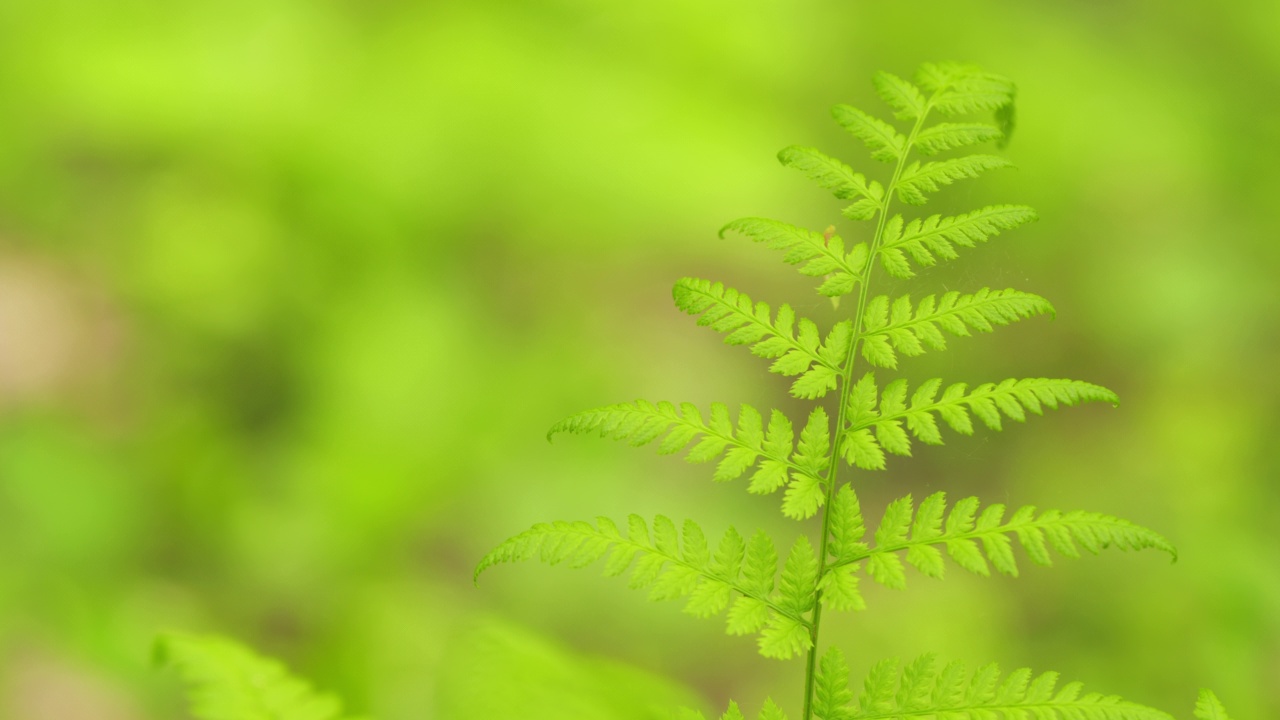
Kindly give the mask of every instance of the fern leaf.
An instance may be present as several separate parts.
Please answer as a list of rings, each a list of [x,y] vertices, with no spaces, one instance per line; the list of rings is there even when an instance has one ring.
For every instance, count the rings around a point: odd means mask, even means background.
[[[767,698],[757,720],[788,720],[786,715],[776,703],[771,698]]]
[[[864,682],[864,689],[855,704],[848,690],[847,667],[839,650],[833,648],[823,659],[823,667],[830,670],[821,675],[820,697],[840,697],[841,703],[814,704],[822,720],[869,720],[873,718],[983,718],[987,720],[1015,720],[1025,718],[1043,720],[1173,720],[1166,713],[1110,696],[1093,693],[1083,694],[1081,683],[1069,683],[1058,688],[1058,673],[1047,672],[1033,678],[1030,669],[1019,669],[1002,678],[996,664],[987,665],[968,676],[961,663],[951,662],[939,671],[933,656],[927,654],[902,667],[897,659],[883,660],[874,666]]]
[[[975,66],[955,63],[924,63],[916,73],[916,82],[927,92],[934,93],[930,105],[945,115],[951,116],[979,112],[998,111],[1012,105],[1016,91],[1014,85],[1008,78],[984,71]]]
[[[867,373],[851,388],[848,398],[846,413],[849,419],[851,429],[847,432],[843,449],[846,460],[859,467],[866,469],[883,469],[886,465],[883,451],[865,425],[872,423],[878,415],[875,408],[877,391],[873,373]]]
[[[805,653],[812,645],[811,628],[802,621],[782,615],[774,614],[760,634],[758,645],[760,654],[764,657],[785,660]]]
[[[935,665],[935,656],[926,653],[904,667],[895,700],[898,708],[910,712],[927,711],[937,676]]]
[[[793,448],[794,432],[790,420],[781,412],[774,410],[771,415],[766,437],[762,445],[762,454],[766,459],[761,462],[751,479],[748,491],[753,494],[770,494],[787,483],[790,466],[785,459],[791,455]]]
[[[847,711],[853,700],[853,694],[849,684],[849,668],[841,651],[833,646],[821,658],[816,677],[816,696],[813,709],[816,716],[822,720],[841,720],[846,717]]]
[[[880,525],[875,534],[875,539],[877,546],[881,547],[898,545],[904,542],[910,529],[912,517],[914,511],[910,494],[890,503],[887,507]]]
[[[784,498],[783,513],[788,517],[800,520],[813,516],[825,501],[825,482],[822,477],[830,462],[829,454],[831,446],[828,415],[820,405],[812,411],[800,438],[796,451],[792,459],[795,466],[803,468],[804,472],[792,474],[792,479]]]
[[[775,360],[769,371],[789,377],[800,376],[791,387],[792,396],[805,399],[818,399],[836,387],[841,367],[848,349],[848,337],[852,326],[847,322],[837,325],[822,343],[817,326],[810,319],[798,318],[788,305],[781,305],[774,316],[766,303],[753,303],[750,297],[720,283],[696,278],[683,278],[675,284],[673,295],[677,307],[690,315],[699,316],[697,324],[727,334],[723,342],[730,345],[751,345],[751,352],[759,357]]]
[[[882,367],[897,368],[896,352],[908,356],[919,356],[929,348],[942,351],[947,345],[942,329],[955,336],[968,337],[971,331],[992,332],[996,326],[1004,326],[1021,319],[1054,312],[1052,305],[1040,296],[1011,289],[991,291],[988,287],[974,293],[963,295],[955,291],[944,293],[939,300],[933,295],[925,296],[913,310],[909,295],[898,297],[891,304],[887,296],[879,296],[868,302],[863,322],[862,355],[869,363]]]
[[[796,146],[790,146],[778,152],[778,159],[783,165],[800,171],[839,199],[848,200],[861,198],[879,202],[885,197],[883,187],[876,181],[868,181],[862,174],[854,172],[848,165],[813,148]]]
[[[990,125],[979,123],[940,123],[917,133],[914,146],[922,155],[931,156],[948,150],[1000,140],[1003,135],[999,129]]]
[[[830,441],[830,432],[829,419],[824,408],[818,406],[813,409],[802,432],[794,459],[795,465],[805,470],[810,475],[820,478],[822,472],[826,470],[829,463]]]
[[[873,554],[868,560],[867,567],[867,575],[880,584],[895,590],[905,589],[906,585],[905,568],[900,558],[894,554],[884,553]]]
[[[827,550],[830,557],[828,568],[833,568],[824,573],[819,583],[820,599],[824,606],[840,611],[865,609],[865,603],[859,589],[859,579],[856,573],[860,568],[859,560],[868,556],[868,546],[863,540],[865,529],[857,498],[850,484],[844,484],[836,493],[829,511]]]
[[[1212,691],[1203,688],[1200,692],[1194,711],[1194,715],[1197,720],[1230,720],[1223,705]]]
[[[859,559],[867,557],[868,546],[863,540],[866,531],[857,497],[850,484],[844,484],[836,493],[829,513],[827,550],[830,556],[829,570],[824,573],[820,581],[821,601],[825,606],[837,610],[865,610],[865,603],[859,590],[857,572],[860,568]]]
[[[936,256],[948,260],[958,257],[954,244],[970,247],[991,237],[1037,219],[1035,211],[1030,207],[1015,205],[999,205],[985,207],[963,215],[944,218],[939,215],[913,220],[905,225],[900,215],[895,215],[886,222],[882,244],[878,252],[885,270],[896,277],[907,278],[915,276],[907,260],[908,256],[922,267],[930,267],[937,263]]]
[[[825,495],[824,484],[811,476],[796,474],[788,488],[784,497],[782,509],[784,515],[792,519],[803,520],[813,516],[825,501]]]
[[[892,125],[851,106],[842,104],[833,107],[832,113],[837,122],[849,132],[864,143],[870,151],[873,159],[884,162],[897,162],[906,150],[907,139],[896,130]]]
[[[1015,538],[1035,564],[1051,566],[1050,548],[1071,559],[1080,557],[1079,546],[1094,555],[1109,547],[1124,551],[1150,549],[1164,551],[1176,560],[1176,550],[1167,539],[1147,528],[1110,515],[1078,511],[1062,513],[1053,509],[1036,514],[1034,506],[1023,506],[1004,521],[1005,505],[991,504],[978,513],[980,501],[972,496],[955,503],[949,514],[945,512],[945,493],[939,492],[928,496],[916,509],[910,494],[890,504],[875,535],[875,547],[862,546],[840,554],[827,572],[843,572],[865,560],[872,579],[896,590],[906,586],[899,553],[905,552],[905,561],[927,576],[941,579],[944,574],[943,549],[961,568],[988,577],[991,567],[1004,574],[1017,577],[1018,569],[1011,545]],[[837,496],[837,508],[857,500],[841,499],[840,494],[854,495],[846,485]],[[824,585],[841,581],[824,577]]]
[[[703,532],[697,524],[686,520],[681,533],[670,519],[657,515],[652,525],[652,538],[646,520],[631,514],[625,536],[609,518],[597,518],[596,526],[584,521],[541,523],[505,541],[484,557],[475,570],[476,581],[485,570],[498,564],[536,559],[550,565],[565,564],[573,568],[585,567],[608,555],[604,574],[615,577],[631,569],[629,585],[632,589],[650,588],[649,599],[659,601],[688,598],[683,611],[700,618],[717,615],[729,607],[732,593],[739,595],[729,612],[727,632],[737,635],[761,632],[761,652],[769,657],[787,658],[808,648],[797,639],[800,631],[808,638],[809,622],[802,614],[811,606],[818,568],[807,541],[796,542],[775,593],[777,555],[772,542],[763,532],[757,532],[745,549],[741,536],[730,527],[712,558]]]
[[[752,593],[761,597],[767,597],[773,593],[778,559],[775,547],[771,539],[762,531],[758,531],[753,537],[745,553],[744,579]]]
[[[745,563],[743,567],[743,579],[745,586],[753,594],[740,597],[735,601],[728,614],[727,632],[732,635],[744,635],[759,632],[768,622],[771,616],[769,604],[764,598],[770,597],[774,590],[778,559],[772,540],[762,531],[758,531],[753,537],[745,552]]]
[[[698,440],[685,458],[691,463],[709,462],[724,453],[712,479],[723,482],[735,479],[755,465],[751,486],[751,492],[773,491],[785,483],[788,473],[801,475],[820,482],[823,464],[806,455],[797,455],[797,461],[790,459],[792,435],[790,422],[778,411],[772,411],[766,436],[760,413],[750,406],[742,405],[736,431],[726,406],[718,403],[711,405],[710,421],[705,421],[697,408],[686,403],[678,408],[670,402],[653,403],[639,400],[580,412],[554,425],[548,433],[549,439],[560,433],[593,434],[616,440],[626,440],[633,446],[643,446],[664,435],[659,446],[659,454],[674,454]]]
[[[1013,166],[1011,162],[1002,157],[989,155],[971,155],[964,157],[925,163],[913,162],[904,169],[895,188],[901,201],[913,205],[924,205],[927,201],[926,192],[935,192],[956,181],[975,177],[988,170]]]
[[[333,696],[316,692],[305,682],[293,676],[277,661],[260,656],[239,644],[220,637],[169,633],[158,639],[155,652],[157,663],[176,667],[190,686],[189,696],[192,715],[200,720],[338,720],[343,717],[341,703]]]
[[[940,398],[935,398],[942,382],[935,378],[921,384],[907,404],[907,381],[899,379],[886,386],[877,406],[874,373],[868,373],[851,388],[847,413],[849,420],[843,447],[844,458],[852,465],[865,469],[884,469],[885,452],[909,456],[911,448],[908,432],[927,444],[943,444],[933,413],[937,413],[954,431],[966,435],[974,433],[970,411],[989,428],[998,431],[1002,429],[1002,415],[1019,422],[1025,421],[1027,412],[1041,416],[1044,408],[1057,409],[1060,405],[1073,406],[1080,403],[1098,401],[1119,404],[1116,395],[1104,387],[1076,380],[1038,378],[1005,380],[999,383],[985,383],[970,390],[964,382],[948,386]]]
[[[787,659],[803,653],[812,645],[811,625],[801,617],[813,608],[817,583],[818,563],[808,539],[802,535],[794,544],[780,577],[777,602],[786,611],[774,613],[761,632],[758,649],[763,656],[780,659]]]
[[[866,531],[857,496],[850,484],[845,484],[836,492],[830,511],[828,546],[828,551],[833,562],[840,564],[854,562],[858,557],[863,557],[868,547],[863,541]]]
[[[865,601],[859,589],[859,577],[857,573],[861,567],[858,562],[825,571],[819,583],[820,601],[824,607],[839,611],[860,611],[866,609]]]
[[[892,710],[894,703],[894,685],[897,679],[900,662],[897,658],[890,658],[878,662],[874,665],[864,681],[863,690],[858,699],[857,707],[863,715],[880,715],[891,717],[892,713],[886,711]],[[857,714],[852,707],[847,715],[853,717]]]
[[[826,278],[818,290],[820,294],[829,297],[839,297],[851,293],[870,257],[866,243],[859,243],[846,253],[842,239],[836,235],[829,236],[771,219],[750,217],[729,222],[720,231],[721,238],[730,229],[770,248],[788,250],[783,261],[793,265],[805,264],[798,270],[805,275]]]
[[[894,110],[896,118],[904,120],[916,120],[926,109],[926,99],[919,89],[914,85],[893,74],[881,71],[873,77],[873,85],[880,98]]]
[[[815,601],[815,589],[817,585],[818,562],[814,550],[807,537],[801,535],[795,542],[784,566],[779,583],[780,601],[783,606],[793,611],[797,616],[813,609]]]

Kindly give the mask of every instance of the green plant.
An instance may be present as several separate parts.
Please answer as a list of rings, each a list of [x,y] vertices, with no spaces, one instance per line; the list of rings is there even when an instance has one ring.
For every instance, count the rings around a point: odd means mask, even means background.
[[[747,538],[730,528],[713,550],[698,523],[629,517],[625,533],[612,520],[544,523],[506,540],[479,563],[475,575],[498,563],[530,559],[582,568],[606,556],[605,575],[629,573],[631,588],[649,588],[651,600],[686,598],[685,611],[704,618],[728,610],[727,632],[757,636],[759,653],[772,658],[805,657],[802,720],[906,717],[1111,719],[1154,720],[1167,714],[1110,696],[1083,694],[1077,682],[1056,689],[1055,672],[1034,677],[1024,668],[1003,677],[993,664],[968,674],[955,662],[939,668],[931,655],[903,665],[895,658],[876,665],[855,704],[843,653],[833,646],[818,660],[824,611],[862,610],[861,573],[892,589],[906,586],[905,564],[941,579],[945,556],[972,573],[1017,575],[1014,537],[1033,563],[1050,565],[1050,549],[1069,558],[1106,549],[1176,551],[1166,539],[1149,529],[1105,514],[1020,508],[1006,517],[1006,506],[966,498],[948,506],[943,492],[916,501],[910,494],[889,504],[870,540],[854,485],[840,477],[841,462],[864,471],[884,470],[888,454],[910,456],[913,439],[932,446],[944,442],[939,420],[958,434],[973,434],[973,417],[993,431],[1049,408],[1094,401],[1117,403],[1116,395],[1100,385],[1065,379],[1014,379],[976,385],[929,380],[912,389],[902,378],[881,384],[873,371],[857,374],[859,361],[882,370],[896,370],[899,359],[946,348],[946,335],[965,336],[1053,310],[1047,299],[1010,289],[895,298],[870,293],[876,266],[897,279],[959,256],[959,251],[1037,218],[1031,207],[998,204],[953,217],[906,218],[892,211],[894,201],[917,207],[942,187],[1010,164],[998,155],[976,154],[937,160],[913,160],[992,141],[1005,142],[1013,126],[1014,86],[1009,80],[968,65],[923,64],[913,84],[886,72],[875,75],[875,91],[910,128],[907,132],[850,106],[834,107],[834,119],[894,169],[884,185],[811,147],[786,147],[777,157],[847,203],[844,218],[875,223],[868,240],[847,246],[842,238],[759,217],[736,220],[723,228],[780,251],[804,275],[822,278],[817,292],[830,298],[855,297],[848,317],[825,332],[784,304],[776,310],[720,283],[686,278],[675,284],[674,299],[680,309],[771,363],[771,372],[794,378],[790,394],[813,402],[834,394],[834,434],[828,410],[816,403],[798,436],[786,415],[742,406],[735,422],[727,406],[714,403],[708,416],[689,404],[639,401],[586,410],[555,425],[549,433],[595,434],[641,446],[657,441],[662,454],[688,450],[690,462],[718,461],[713,479],[730,482],[753,469],[747,491],[763,495],[782,490],[782,513],[799,521],[821,515],[817,547],[803,534],[792,543],[779,575],[776,543],[762,531]],[[1195,709],[1198,718],[1226,717],[1216,699],[1206,691]],[[758,717],[779,720],[786,715],[770,700]],[[994,113],[996,125],[960,119],[977,113]],[[743,717],[732,703],[723,720]],[[935,112],[948,120],[928,124]]]
[[[333,696],[316,692],[305,682],[293,676],[278,662],[261,656],[233,641],[221,637],[170,633],[157,639],[154,655],[157,664],[177,668],[191,687],[189,695],[192,715],[200,720],[355,720],[343,714],[341,703]]]

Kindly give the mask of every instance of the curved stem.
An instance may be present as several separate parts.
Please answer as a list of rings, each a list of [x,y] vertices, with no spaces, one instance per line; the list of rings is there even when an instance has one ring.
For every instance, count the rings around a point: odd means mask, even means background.
[[[841,377],[839,402],[830,465],[826,479],[826,500],[824,505],[819,553],[818,581],[821,582],[826,573],[828,557],[827,546],[830,533],[830,510],[837,487],[837,475],[841,460],[842,447],[846,434],[844,430],[846,411],[858,346],[862,336],[863,312],[868,298],[869,282],[888,217],[893,195],[914,142],[932,106],[931,97],[917,119],[905,143],[880,207],[880,214],[869,250],[867,261],[859,280],[859,299],[854,308],[854,325]],[[814,689],[822,612],[821,588],[817,592],[810,629],[811,644],[807,657],[802,720],[812,720]]]

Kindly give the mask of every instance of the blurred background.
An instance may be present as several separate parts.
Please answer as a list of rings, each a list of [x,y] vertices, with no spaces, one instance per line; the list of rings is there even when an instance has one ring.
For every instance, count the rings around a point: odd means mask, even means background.
[[[1088,406],[929,449],[856,480],[868,516],[906,491],[1117,514],[1161,531],[1180,547],[1181,559],[1113,553],[985,581],[952,567],[944,584],[914,574],[905,593],[867,586],[868,612],[830,615],[823,634],[848,650],[856,678],[881,657],[936,650],[945,658],[1043,668],[1188,718],[1198,687],[1213,687],[1236,717],[1280,717],[1280,487],[1279,270],[1280,6],[1274,0],[1063,2],[958,2],[483,0],[418,3],[393,0],[2,0],[0,8],[0,718],[133,720],[183,717],[176,678],[148,664],[154,634],[168,628],[229,634],[273,655],[380,720],[494,718],[641,719],[652,706],[685,702],[718,713],[731,696],[753,709],[769,694],[795,715],[803,663],[763,660],[751,643],[587,571],[503,566],[473,588],[470,569],[489,548],[536,521],[659,513],[788,538],[814,529],[782,518],[778,501],[709,482],[710,469],[591,438],[544,441],[546,427],[576,410],[633,398],[741,402],[802,414],[784,379],[672,308],[669,287],[682,275],[709,277],[830,324],[840,316],[773,252],[715,232],[733,217],[762,214],[859,239],[868,229],[840,220],[839,203],[773,159],[786,144],[815,145],[882,179],[886,172],[827,115],[837,101],[889,115],[870,89],[876,69],[909,76],[922,60],[973,61],[1019,82],[1019,127],[1006,154],[1020,166],[941,192],[924,211],[953,213],[1000,201],[1035,205],[1043,218],[906,283],[879,282],[890,293],[1013,287],[1047,296],[1059,311],[902,364],[907,378],[978,382],[1014,376],[1080,377],[1116,389],[1121,407]]]

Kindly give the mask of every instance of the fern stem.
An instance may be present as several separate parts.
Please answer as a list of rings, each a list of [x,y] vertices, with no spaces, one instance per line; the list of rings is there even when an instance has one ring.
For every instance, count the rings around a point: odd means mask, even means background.
[[[827,485],[818,555],[819,567],[817,576],[820,584],[827,570],[828,554],[827,547],[830,534],[830,509],[836,493],[838,471],[845,434],[844,429],[846,410],[856,358],[858,345],[862,337],[863,316],[869,293],[870,278],[882,239],[894,193],[913,145],[933,104],[936,93],[926,104],[911,130],[886,189],[875,231],[871,242],[866,265],[859,279],[859,299],[854,308],[853,329],[843,370],[831,460],[826,480]],[[810,629],[811,645],[807,654],[802,720],[812,720],[822,606],[821,589],[818,589]]]

